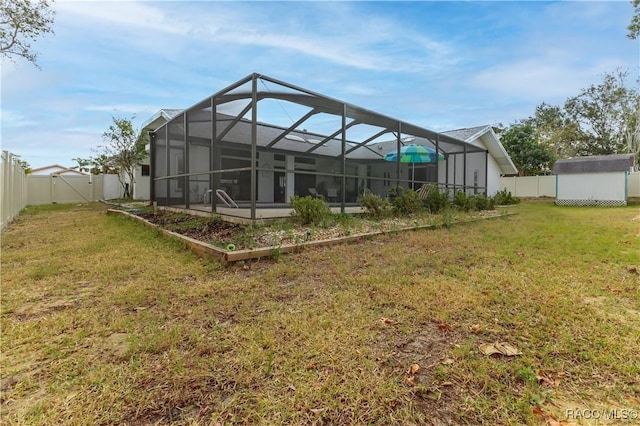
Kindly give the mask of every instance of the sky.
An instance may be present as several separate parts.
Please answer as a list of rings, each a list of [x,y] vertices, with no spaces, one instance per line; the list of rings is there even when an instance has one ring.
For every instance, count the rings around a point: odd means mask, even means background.
[[[202,1],[57,1],[53,6],[56,12],[53,32],[33,43],[40,69],[20,58],[1,60],[1,148],[16,154],[35,168],[53,164],[75,166],[73,159],[95,157],[113,117],[131,118],[137,128],[162,108],[186,109],[232,83],[256,72],[426,128],[439,131],[484,125],[508,125],[532,115],[540,103],[560,105],[618,68],[628,70],[633,83],[640,75],[640,41],[625,37],[633,10],[630,1],[533,2],[441,1],[383,2],[340,1],[236,2]]]

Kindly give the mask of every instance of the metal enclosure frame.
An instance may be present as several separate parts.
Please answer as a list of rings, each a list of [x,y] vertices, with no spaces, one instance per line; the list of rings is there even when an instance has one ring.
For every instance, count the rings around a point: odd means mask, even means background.
[[[267,207],[284,207],[291,195],[309,195],[312,191],[321,193],[344,213],[346,206],[355,204],[365,188],[384,197],[390,187],[397,185],[416,189],[424,184],[435,183],[452,193],[459,190],[476,193],[487,191],[487,150],[453,137],[424,128],[263,75],[254,73],[189,107],[151,133],[151,199],[159,205],[187,208],[209,204],[212,214],[223,206],[217,195],[221,189],[232,199],[250,210],[250,219],[256,220],[256,209]],[[391,163],[383,161],[385,153],[394,149],[399,155],[401,147],[409,142],[426,146],[444,155],[445,160],[419,166],[419,179],[410,179],[407,163]],[[470,161],[475,169],[475,183],[467,185]],[[297,121],[290,115],[286,108],[299,112]],[[269,123],[268,118],[287,122],[278,124]],[[453,182],[450,182],[449,169],[453,169]],[[310,131],[301,126],[316,126]],[[479,169],[484,175],[478,178]],[[277,91],[267,85],[277,86]],[[259,117],[263,111],[266,119]]]

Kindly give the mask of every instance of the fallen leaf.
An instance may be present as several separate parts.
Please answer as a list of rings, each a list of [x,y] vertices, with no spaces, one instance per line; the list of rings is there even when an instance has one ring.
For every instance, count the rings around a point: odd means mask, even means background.
[[[454,360],[450,358],[448,358],[442,361],[443,366],[444,365],[450,365],[454,363]]]
[[[415,384],[415,377],[413,376],[407,376],[409,377],[405,377],[404,382],[406,384],[409,386],[414,386]]]
[[[420,368],[418,364],[412,364],[408,369],[407,374],[412,375],[416,373]]]
[[[390,324],[394,322],[389,318],[385,317],[381,317],[380,320],[381,322],[385,324]]]
[[[208,406],[204,406],[199,412],[199,417],[201,417],[205,415],[209,410],[211,408]]]
[[[497,342],[495,343],[487,343],[479,345],[479,351],[485,355],[490,356],[496,354],[498,354],[511,357],[512,356],[522,355],[522,353],[516,348],[508,343],[504,342]]]
[[[543,417],[547,416],[546,415],[542,409],[539,405],[536,405],[534,409],[533,410],[533,414],[538,415]]]
[[[455,328],[453,326],[447,323],[440,323],[438,326],[439,329],[445,331],[451,331]]]
[[[454,384],[455,383],[448,381],[442,382],[440,386],[453,386]]]
[[[549,377],[544,371],[540,370],[539,371],[536,377],[537,380],[539,385],[544,386],[552,387],[557,387],[556,382]]]
[[[469,327],[469,331],[471,331],[473,333],[477,333],[479,332],[481,328],[480,324],[474,324]]]

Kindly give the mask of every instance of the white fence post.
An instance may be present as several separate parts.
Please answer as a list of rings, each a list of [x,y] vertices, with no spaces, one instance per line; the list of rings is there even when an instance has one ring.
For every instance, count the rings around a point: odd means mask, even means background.
[[[18,157],[6,151],[2,151],[0,162],[0,195],[1,207],[0,230],[4,231],[8,225],[20,212],[26,205],[26,173],[18,161]]]

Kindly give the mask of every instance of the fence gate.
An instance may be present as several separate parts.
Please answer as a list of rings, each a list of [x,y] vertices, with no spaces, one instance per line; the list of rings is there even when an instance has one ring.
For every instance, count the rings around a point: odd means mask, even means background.
[[[81,176],[73,176],[53,175],[51,178],[51,195],[52,203],[57,203],[90,202],[94,200],[92,176],[91,175]]]

